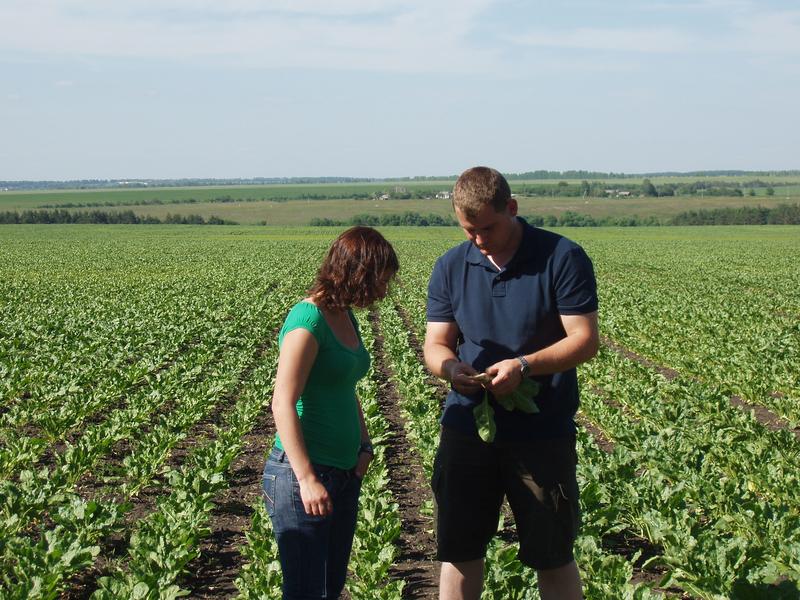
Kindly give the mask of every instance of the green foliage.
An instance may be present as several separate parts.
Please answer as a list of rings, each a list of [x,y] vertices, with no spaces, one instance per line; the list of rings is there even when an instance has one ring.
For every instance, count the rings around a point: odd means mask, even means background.
[[[166,224],[189,225],[233,225],[238,224],[212,215],[208,220],[197,214],[181,215],[167,215],[163,220],[150,216],[140,217],[131,210],[121,211],[70,211],[62,208],[55,210],[28,210],[20,212],[10,211],[0,212],[0,224],[104,224],[108,225],[131,224]]]
[[[378,226],[412,226],[417,227],[440,226],[453,226],[458,225],[453,218],[434,214],[422,215],[415,212],[407,211],[401,214],[394,214],[372,215],[364,213],[355,215],[347,220],[339,220],[315,217],[310,220],[309,225],[314,227],[321,226],[340,226],[355,225]]]
[[[494,410],[490,404],[488,391],[484,391],[483,398],[481,402],[474,407],[473,414],[479,435],[483,441],[489,443],[493,442],[496,434],[496,426],[494,418]]]
[[[274,334],[289,306],[303,294],[335,230],[257,228],[91,228],[56,226],[4,227],[0,257],[0,597],[58,598],[68,594],[74,580],[90,580],[109,539],[119,540],[123,555],[107,562],[98,597],[179,597],[191,592],[185,574],[203,546],[232,465],[250,434],[271,435],[255,427],[268,405],[277,351]],[[651,598],[664,592],[701,598],[797,598],[800,581],[800,449],[791,428],[800,424],[798,376],[800,295],[799,238],[791,227],[667,228],[644,230],[572,229],[591,256],[600,282],[602,333],[621,349],[604,348],[596,359],[580,367],[582,421],[614,444],[609,452],[583,426],[577,430],[583,525],[575,550],[588,598]],[[426,284],[435,258],[464,237],[457,229],[395,229],[389,231],[404,268],[390,299],[378,306],[384,354],[406,423],[405,433],[429,477],[435,455],[443,390],[432,382],[416,351],[425,331]],[[388,489],[388,473],[377,458],[363,497],[363,510],[348,583],[353,598],[401,598],[403,584],[389,575],[397,558],[398,508]],[[245,560],[237,584],[244,598],[281,597],[277,553],[262,502],[257,502],[241,551]],[[485,598],[537,598],[535,574],[516,560],[516,545],[496,538],[488,551]],[[373,372],[359,391],[379,455],[390,432],[373,400],[383,380]],[[785,429],[773,430],[730,402],[732,395],[771,409]],[[156,498],[144,514],[131,515],[129,502],[137,496]],[[429,495],[421,511],[433,529]]]
[[[529,378],[523,378],[522,382],[511,394],[494,396],[497,403],[507,411],[518,410],[530,414],[540,412],[533,398],[539,393],[540,387],[539,383]],[[483,441],[489,443],[493,442],[496,434],[496,426],[494,418],[494,410],[489,401],[489,391],[484,389],[483,400],[472,409],[479,435]]]
[[[723,208],[711,210],[698,210],[681,213],[671,219],[671,225],[765,225],[769,224],[796,225],[800,224],[800,204],[789,205],[782,204],[774,208],[753,207]]]

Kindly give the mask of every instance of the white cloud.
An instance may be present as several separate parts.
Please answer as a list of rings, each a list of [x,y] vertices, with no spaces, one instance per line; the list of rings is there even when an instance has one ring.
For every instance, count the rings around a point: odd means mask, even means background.
[[[688,34],[669,29],[633,29],[611,28],[578,28],[559,32],[539,30],[531,31],[523,35],[510,36],[509,40],[521,45],[540,47],[589,50],[604,50],[641,53],[681,53],[693,51],[698,45],[698,39]]]
[[[478,24],[479,17],[495,0],[450,0],[433,3],[417,0],[410,2],[395,0],[379,3],[362,0],[327,2],[309,0],[261,2],[253,0],[234,0],[225,3],[204,1],[177,0],[110,3],[44,0],[27,2],[13,1],[0,5],[0,21],[6,25],[0,44],[0,50],[40,55],[111,57],[197,61],[247,66],[376,69],[392,71],[422,71],[457,70],[491,65],[492,53],[472,49],[465,39]]]
[[[697,1],[679,2],[652,2],[642,3],[639,8],[641,10],[649,11],[682,12],[693,11],[719,12],[726,14],[751,10],[754,5],[752,1],[748,0],[695,0]]]
[[[760,14],[752,14],[734,19],[734,25],[737,29],[739,34],[739,42],[743,49],[755,54],[779,54],[796,56],[800,55],[800,10],[794,10]]]
[[[740,54],[745,60],[755,60],[767,56],[795,60],[800,53],[800,10],[783,10],[769,9],[745,0],[702,0],[695,2],[685,2],[658,4],[642,4],[641,10],[674,13],[664,27],[587,27],[567,28],[558,31],[535,29],[520,35],[509,36],[509,42],[532,47],[594,51],[614,51],[633,55],[664,54],[701,54],[712,53],[722,55]],[[702,11],[709,13],[702,19],[687,16],[686,11]]]
[[[0,4],[0,21],[5,25],[0,41],[0,55],[21,60],[61,58],[123,58],[248,68],[288,68],[339,69],[413,73],[518,72],[521,66],[530,70],[556,68],[579,69],[591,58],[601,70],[624,70],[655,55],[686,55],[741,53],[744,60],[778,56],[792,62],[800,51],[800,11],[781,11],[747,0],[688,0],[671,3],[626,2],[617,8],[620,16],[633,11],[650,13],[644,25],[592,26],[549,28],[542,26],[507,34],[526,20],[503,24],[501,11],[509,7],[501,0],[276,0],[136,0],[3,0]],[[554,50],[550,52],[519,52],[520,48]],[[527,6],[533,23],[537,7]],[[582,60],[562,50],[580,51]]]

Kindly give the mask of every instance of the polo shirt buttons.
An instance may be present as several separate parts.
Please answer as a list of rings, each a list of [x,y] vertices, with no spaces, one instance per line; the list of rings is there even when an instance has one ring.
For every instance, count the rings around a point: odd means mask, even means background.
[[[504,279],[494,278],[492,284],[492,297],[506,297],[506,282]]]

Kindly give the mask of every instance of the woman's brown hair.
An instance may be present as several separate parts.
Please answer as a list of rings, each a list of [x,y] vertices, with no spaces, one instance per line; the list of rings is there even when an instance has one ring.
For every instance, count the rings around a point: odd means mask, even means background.
[[[333,242],[309,292],[320,307],[330,310],[343,310],[352,306],[359,307],[368,306],[385,295],[387,282],[399,271],[399,263],[393,247],[378,231],[370,227],[356,226],[345,231]]]

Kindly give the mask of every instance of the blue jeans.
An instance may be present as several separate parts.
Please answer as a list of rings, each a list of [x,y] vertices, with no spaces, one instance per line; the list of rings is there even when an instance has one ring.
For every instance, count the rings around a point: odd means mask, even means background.
[[[271,520],[278,547],[283,579],[283,600],[325,600],[338,598],[344,586],[356,523],[361,481],[353,472],[334,467],[314,464],[314,470],[332,499],[333,512],[324,517],[310,515],[305,512],[298,482],[284,452],[274,448],[266,463],[263,476],[263,485],[266,508]]]

